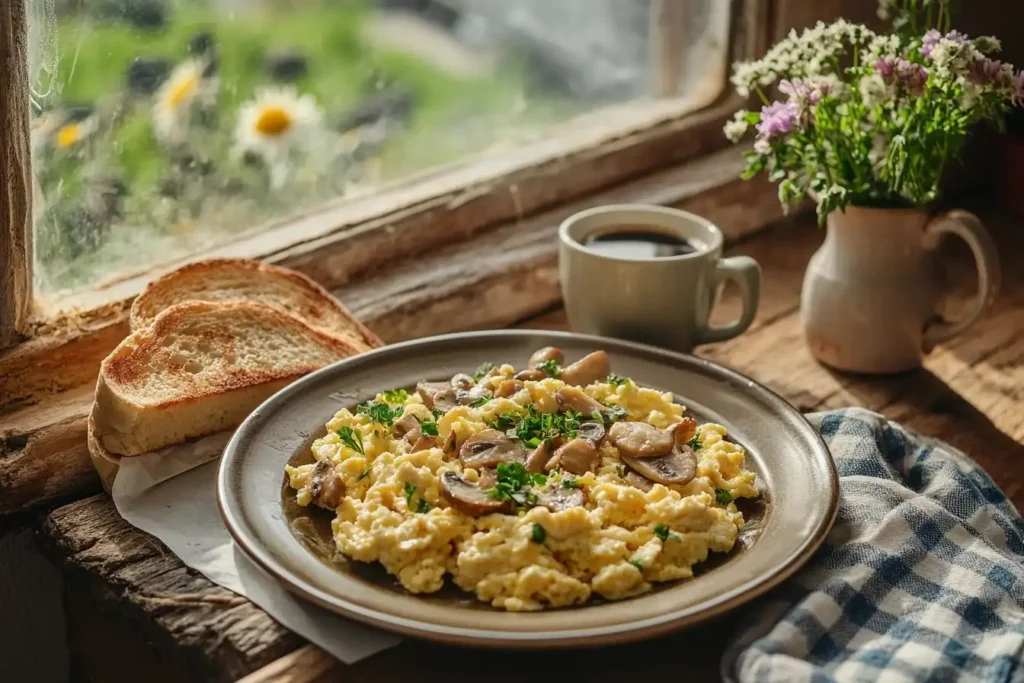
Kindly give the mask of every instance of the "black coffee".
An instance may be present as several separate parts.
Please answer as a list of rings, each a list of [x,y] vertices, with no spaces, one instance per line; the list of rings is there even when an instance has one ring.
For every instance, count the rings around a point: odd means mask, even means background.
[[[668,234],[651,231],[624,229],[620,231],[602,234],[590,238],[584,243],[587,248],[603,255],[615,258],[640,259],[670,257],[694,253],[702,249],[703,245]]]

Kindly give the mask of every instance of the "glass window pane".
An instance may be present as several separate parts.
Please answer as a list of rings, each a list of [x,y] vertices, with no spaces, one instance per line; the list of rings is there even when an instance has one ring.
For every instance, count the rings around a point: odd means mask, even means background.
[[[33,74],[33,150],[37,181],[36,246],[37,288],[45,297],[138,272],[157,262],[183,257],[330,199],[357,196],[418,172],[481,153],[494,154],[556,132],[555,125],[603,106],[667,92],[656,84],[668,64],[679,95],[698,89],[710,73],[717,84],[723,79],[728,18],[708,0],[540,0],[30,0]],[[668,34],[656,18],[665,15],[665,3],[678,3],[683,21]]]

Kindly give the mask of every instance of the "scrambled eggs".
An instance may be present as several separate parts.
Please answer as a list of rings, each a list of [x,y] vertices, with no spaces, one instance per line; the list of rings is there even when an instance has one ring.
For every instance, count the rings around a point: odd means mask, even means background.
[[[616,443],[597,423],[644,422],[656,438],[631,447],[657,446],[658,432],[684,426],[683,409],[669,393],[641,387],[628,379],[612,375],[578,386],[585,395],[603,407],[592,416],[566,409],[562,398],[577,390],[566,383],[570,369],[548,361],[545,370],[519,373],[510,365],[482,369],[474,378],[458,374],[451,383],[473,388],[462,392],[460,405],[449,405],[427,392],[388,391],[353,411],[342,409],[326,424],[328,433],[311,446],[316,463],[285,468],[300,505],[317,504],[337,511],[331,527],[339,551],[361,562],[379,562],[412,593],[438,592],[449,575],[456,585],[496,607],[517,612],[585,603],[593,593],[607,599],[620,599],[650,591],[653,583],[692,578],[694,565],[705,560],[710,552],[730,551],[745,521],[732,500],[758,496],[754,473],[744,469],[744,449],[725,440],[726,428],[717,424],[701,424],[685,447],[675,446],[696,464],[686,484],[664,484],[646,479],[626,465]],[[555,444],[584,433],[580,421],[590,421],[602,438],[592,440],[596,456],[585,471],[570,472],[568,458],[537,473],[536,458],[524,467],[520,456],[491,468],[467,466],[481,449],[467,451],[466,441],[482,434],[509,434],[515,448],[548,448],[529,435],[528,416],[541,425],[549,412],[563,420]],[[482,508],[465,507],[448,485],[465,488],[478,497]],[[400,417],[416,419],[418,433],[399,435]],[[566,505],[544,503],[559,494],[571,494]],[[502,510],[484,514],[492,502]]]

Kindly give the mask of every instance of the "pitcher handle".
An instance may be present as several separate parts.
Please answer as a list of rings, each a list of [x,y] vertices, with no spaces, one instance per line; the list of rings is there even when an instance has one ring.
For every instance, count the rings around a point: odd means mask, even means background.
[[[752,258],[747,256],[736,256],[721,259],[717,262],[713,280],[713,290],[717,291],[720,285],[727,281],[733,281],[739,286],[742,300],[742,310],[738,319],[724,327],[703,327],[697,331],[697,344],[718,342],[732,338],[744,332],[752,323],[758,308],[760,295],[761,271],[759,264]]]
[[[949,322],[940,318],[928,324],[924,331],[924,349],[927,353],[935,346],[958,335],[975,323],[996,298],[1000,286],[1001,272],[997,250],[994,242],[979,218],[971,212],[960,210],[953,210],[935,217],[925,228],[924,245],[929,250],[936,250],[945,234],[957,235],[966,242],[972,252],[978,274],[978,290],[965,315],[959,321]]]

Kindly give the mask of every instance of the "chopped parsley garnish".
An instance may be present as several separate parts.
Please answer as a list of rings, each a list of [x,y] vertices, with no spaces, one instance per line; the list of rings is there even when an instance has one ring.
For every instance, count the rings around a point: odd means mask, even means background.
[[[688,443],[688,444],[694,451],[699,450],[703,447],[700,441],[700,428],[698,427],[694,435]]]
[[[404,491],[409,509],[412,509],[419,513],[424,513],[430,510],[431,508],[430,504],[421,496],[415,506],[413,503],[413,498],[415,495],[418,487],[412,483],[406,482],[404,486]]]
[[[532,528],[531,539],[533,543],[539,544],[543,544],[546,538],[546,531],[544,527],[538,523],[534,523]]]
[[[344,445],[364,456],[365,454],[362,442],[362,434],[360,430],[346,425],[339,428],[336,432]]]
[[[560,378],[560,369],[555,359],[550,359],[538,364],[537,369],[542,371],[550,377],[557,379]]]
[[[478,382],[492,370],[496,367],[494,364],[489,362],[485,362],[479,366],[472,376],[474,382]]]
[[[654,528],[654,533],[657,537],[663,541],[667,541],[670,532],[668,526],[663,523],[658,523]]]
[[[370,473],[371,469],[372,468],[368,467],[363,470],[363,471],[358,478],[357,481],[361,481],[367,477]]]
[[[469,404],[470,407],[479,407],[489,402],[493,398],[490,396],[482,396]]]
[[[581,414],[570,410],[563,413],[539,413],[533,404],[527,406],[527,415],[516,413],[504,413],[497,416],[491,425],[496,429],[502,430],[509,436],[520,439],[528,447],[535,448],[545,441],[561,436],[571,439],[577,437],[577,430],[580,424]]]
[[[390,404],[400,404],[405,402],[408,398],[408,392],[404,389],[390,389],[381,393],[385,401]]]
[[[611,374],[606,377],[606,382],[615,386],[618,386],[629,383],[631,382],[630,378],[620,376],[615,374]]]
[[[404,410],[403,406],[397,406],[393,408],[386,403],[382,403],[377,401],[370,401],[359,405],[356,409],[357,414],[362,414],[367,416],[374,422],[386,427],[391,426],[397,418],[403,414]]]
[[[531,486],[543,486],[548,479],[544,474],[527,472],[522,464],[517,462],[510,463],[499,463],[496,468],[497,481],[495,486],[483,492],[491,498],[499,501],[512,500],[521,506],[531,506],[536,504],[537,496],[531,490]]]
[[[620,478],[624,478],[627,474],[625,465],[619,464],[615,466],[617,473]]]
[[[433,409],[431,410],[436,422],[436,420],[442,418],[445,413],[445,411],[437,409]]]
[[[717,502],[722,505],[726,505],[733,501],[733,497],[728,491],[721,489],[716,489],[715,496]]]
[[[638,560],[630,559],[629,562],[632,565],[639,571],[642,573],[644,569],[643,565]]]
[[[422,433],[429,436],[439,436],[438,427],[436,421],[430,420],[419,420],[419,423]]]
[[[603,412],[606,422],[613,423],[625,419],[628,413],[626,409],[619,406],[612,406]]]
[[[578,480],[574,478],[566,478],[561,481],[561,487],[568,489],[577,489],[581,487]]]

